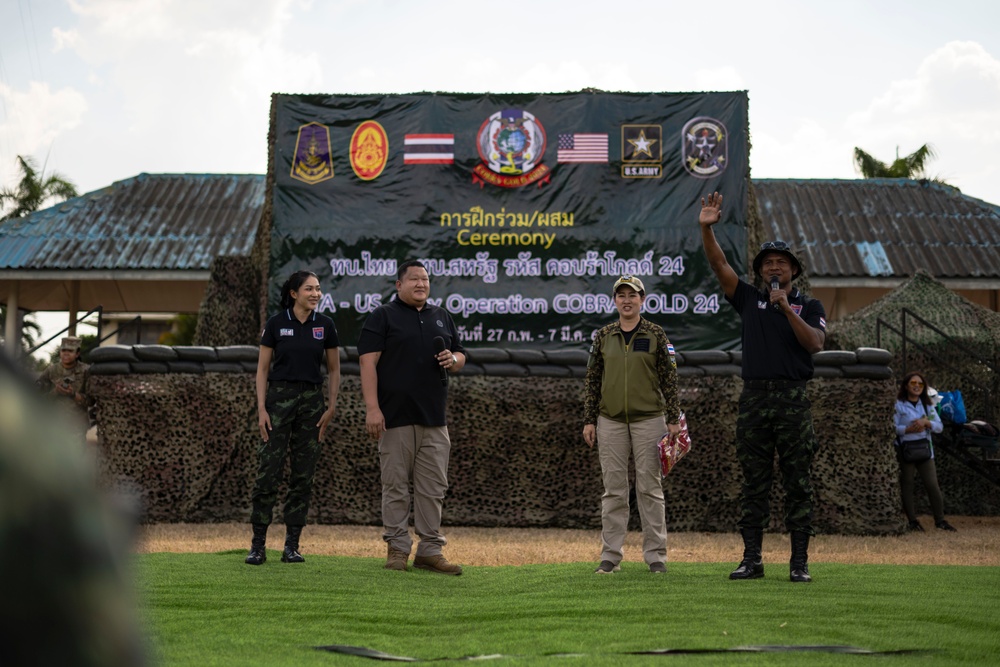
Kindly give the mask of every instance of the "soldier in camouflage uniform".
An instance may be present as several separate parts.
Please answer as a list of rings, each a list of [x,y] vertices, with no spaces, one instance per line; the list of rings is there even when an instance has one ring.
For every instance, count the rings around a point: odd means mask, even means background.
[[[721,219],[722,196],[715,192],[703,201],[699,221],[706,256],[729,302],[739,312],[742,322],[742,376],[744,381],[736,427],[737,453],[744,476],[739,524],[744,543],[744,558],[730,575],[730,579],[754,579],[765,575],[761,558],[763,531],[770,521],[769,505],[774,457],[777,452],[785,493],[785,524],[791,539],[790,581],[811,582],[807,564],[809,539],[813,535],[810,467],[817,445],[805,386],[813,374],[812,355],[823,348],[826,324],[824,306],[817,300],[806,297],[790,285],[803,268],[786,243],[779,241],[764,243],[752,263],[755,275],[771,285],[770,290],[759,290],[740,279],[728,263],[711,227]]]
[[[321,295],[318,278],[313,272],[299,271],[292,275],[280,290],[282,311],[268,320],[262,333],[256,380],[260,437],[258,471],[252,495],[251,521],[253,533],[247,564],[260,565],[266,561],[265,541],[286,458],[290,460],[290,473],[283,514],[287,532],[281,562],[298,563],[305,561],[299,550],[299,539],[308,514],[313,479],[325,431],[335,413],[340,381],[339,339],[333,320],[316,312]],[[325,361],[329,379],[329,407],[324,412],[322,365]]]
[[[55,399],[60,406],[66,408],[66,412],[84,434],[89,426],[89,418],[88,414],[89,400],[86,394],[87,373],[89,366],[80,360],[81,338],[74,336],[63,337],[60,345],[59,362],[50,364],[40,375],[37,380],[39,387]]]
[[[132,576],[127,572],[135,515],[121,503],[113,503],[99,490],[93,458],[58,414],[53,418],[51,404],[39,397],[30,379],[0,350],[0,602],[0,666],[69,665],[84,667],[131,667],[147,663],[130,584]]]

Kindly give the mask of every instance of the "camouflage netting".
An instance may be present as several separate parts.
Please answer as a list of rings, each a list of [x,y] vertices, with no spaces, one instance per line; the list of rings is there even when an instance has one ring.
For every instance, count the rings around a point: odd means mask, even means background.
[[[913,278],[872,304],[840,320],[829,323],[826,347],[849,349],[864,340],[866,345],[875,343],[893,353],[891,365],[896,371],[896,380],[901,379],[904,370],[922,372],[930,384],[940,391],[961,390],[970,420],[980,419],[994,423],[1000,418],[1000,382],[997,352],[1000,347],[1000,314],[973,303],[955,293],[924,271],[919,271]],[[946,502],[946,514],[995,515],[1000,513],[1000,489],[939,448],[936,458],[938,478]],[[950,337],[950,341],[912,316],[906,316],[907,358],[903,359],[902,327],[903,309],[908,309]],[[926,494],[918,477],[916,497],[919,509],[929,511]],[[878,323],[879,319],[898,330],[893,331]],[[996,463],[986,461],[985,466],[998,470]],[[981,457],[983,453],[973,450],[973,454]]]
[[[258,439],[252,368],[255,348],[166,348],[162,346],[121,347],[98,353],[90,386],[96,401],[105,472],[111,483],[133,489],[142,501],[145,522],[248,521]],[[573,358],[557,364],[560,354],[537,351],[471,350],[470,372],[452,379],[448,418],[453,444],[444,519],[448,525],[599,528],[602,486],[598,456],[582,442],[582,368]],[[877,364],[879,351],[858,350],[817,357],[819,378],[809,384],[820,447],[814,463],[817,529],[826,533],[887,534],[902,531],[896,463],[890,449],[893,384],[887,366]],[[733,442],[737,400],[742,384],[737,376],[739,353],[708,351],[682,355],[680,398],[688,417],[695,448],[665,482],[669,522],[672,530],[734,531],[740,478]],[[380,524],[380,481],[376,447],[364,434],[364,409],[354,349],[345,349],[338,414],[318,466],[310,522]],[[782,493],[777,483],[772,498],[772,529],[782,530]],[[640,525],[633,508],[632,527]]]
[[[218,346],[238,344],[258,345],[261,328],[256,301],[246,295],[257,293],[259,278],[250,258],[242,256],[221,256],[214,259],[211,266],[210,281],[200,308],[198,323],[193,344],[200,346]]]

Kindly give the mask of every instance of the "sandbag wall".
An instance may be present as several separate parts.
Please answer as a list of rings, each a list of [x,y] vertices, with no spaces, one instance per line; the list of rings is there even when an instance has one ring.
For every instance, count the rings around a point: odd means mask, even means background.
[[[90,390],[96,401],[105,483],[135,493],[146,522],[215,522],[248,520],[258,441],[254,384],[257,348],[252,346],[217,347],[107,346],[92,351]],[[464,372],[450,380],[449,425],[453,445],[444,520],[450,525],[526,527],[599,528],[602,487],[598,455],[581,440],[582,393],[587,353],[579,351],[473,349]],[[896,462],[891,447],[895,385],[885,351],[863,348],[856,351],[823,352],[816,356],[817,377],[808,384],[819,445],[814,465],[816,527],[824,533],[889,534],[903,530]],[[691,453],[664,482],[671,530],[732,531],[737,518],[740,474],[733,445],[738,397],[742,387],[739,352],[704,351],[678,354],[681,403],[687,415],[694,444]],[[338,414],[327,434],[316,477],[310,520],[319,523],[380,524],[380,482],[376,447],[364,432],[365,417],[355,348],[344,348]],[[772,530],[782,530],[782,493],[777,482],[772,497]]]

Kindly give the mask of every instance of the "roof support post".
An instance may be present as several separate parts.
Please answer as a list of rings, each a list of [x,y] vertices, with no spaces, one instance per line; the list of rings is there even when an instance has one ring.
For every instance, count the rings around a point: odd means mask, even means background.
[[[5,337],[7,349],[11,357],[15,357],[19,356],[20,350],[21,328],[21,320],[19,312],[18,298],[19,288],[19,281],[13,280],[7,298],[7,314],[5,324]]]
[[[69,316],[68,331],[67,336],[77,336],[77,318],[79,309],[80,291],[80,280],[71,280],[69,284],[69,297],[68,312]]]

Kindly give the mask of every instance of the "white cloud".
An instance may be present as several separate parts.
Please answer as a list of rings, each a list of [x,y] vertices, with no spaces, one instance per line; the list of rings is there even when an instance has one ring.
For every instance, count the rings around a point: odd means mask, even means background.
[[[53,51],[57,53],[65,49],[72,49],[78,44],[79,38],[79,33],[75,30],[64,30],[57,27],[52,29],[52,36],[54,44]]]
[[[515,92],[574,92],[589,88],[610,91],[636,90],[636,84],[627,66],[611,62],[589,64],[578,61],[556,61],[554,62],[539,62],[519,72],[512,71],[511,87],[506,89]],[[499,68],[499,62],[493,68]]]
[[[322,70],[316,55],[287,49],[291,7],[300,4],[289,0],[231,0],[205,3],[199,0],[95,0],[70,4],[79,21],[71,31],[60,31],[60,46],[73,50],[90,68],[89,79],[102,87],[106,107],[100,111],[100,142],[119,178],[145,171],[247,171],[247,164],[256,164],[255,172],[265,171],[267,150],[266,141],[271,92],[280,90],[307,91],[322,87]],[[90,149],[98,140],[90,138]]]
[[[694,73],[695,91],[727,91],[746,90],[748,87],[743,77],[735,67],[728,66],[712,69],[700,69]]]
[[[986,197],[989,192],[997,193],[996,184],[1000,174],[994,158],[985,162],[970,156],[1000,155],[1000,61],[976,42],[950,42],[927,56],[916,69],[912,78],[892,82],[885,92],[847,120],[846,129],[856,139],[855,144],[884,161],[894,160],[897,147],[901,155],[909,154],[927,142],[934,147],[938,157],[929,163],[928,175],[941,177],[970,195]]]
[[[850,150],[838,136],[831,133],[827,125],[806,117],[792,117],[785,120],[782,133],[755,132],[751,117],[751,160],[752,176],[756,178],[852,178]]]
[[[14,160],[15,155],[33,156],[42,165],[60,134],[80,125],[88,109],[87,101],[81,93],[71,88],[52,91],[47,83],[31,82],[26,90],[18,91],[0,83],[0,109],[6,109],[6,114],[0,121],[0,155],[5,156],[0,168],[0,184],[7,185],[16,179],[19,173]]]

